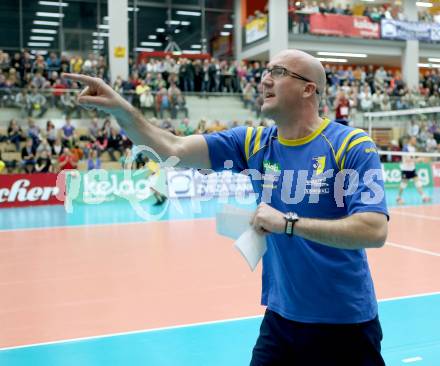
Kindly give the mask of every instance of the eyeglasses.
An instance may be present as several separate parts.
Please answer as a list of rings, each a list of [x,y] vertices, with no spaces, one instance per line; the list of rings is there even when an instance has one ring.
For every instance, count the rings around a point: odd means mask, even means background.
[[[265,69],[262,74],[261,79],[262,81],[269,73],[271,77],[271,78],[275,80],[279,79],[285,76],[289,76],[293,78],[312,83],[316,84],[315,82],[301,75],[291,71],[283,67],[279,66],[274,66],[276,67]],[[316,94],[319,95],[319,92],[316,88]]]

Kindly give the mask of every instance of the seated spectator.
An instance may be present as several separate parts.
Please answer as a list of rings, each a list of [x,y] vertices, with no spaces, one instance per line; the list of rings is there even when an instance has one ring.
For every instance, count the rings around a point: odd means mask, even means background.
[[[63,145],[67,147],[71,147],[74,145],[75,141],[75,128],[72,124],[70,116],[67,116],[65,120],[65,124],[62,126],[61,131],[61,137]]]
[[[159,112],[159,115],[162,120],[164,117],[164,111],[171,111],[171,107],[167,90],[164,86],[156,95],[156,108]]]
[[[57,137],[57,134],[55,126],[51,120],[48,120],[46,124],[46,129],[45,134],[44,134],[46,139],[50,146],[53,146]]]
[[[28,116],[33,116],[34,112],[38,113],[36,118],[42,118],[46,112],[48,108],[47,105],[47,101],[45,97],[39,92],[35,86],[31,87],[31,93],[29,97],[30,106],[30,110],[28,112]]]
[[[198,125],[195,131],[195,134],[204,134],[208,133],[207,127],[206,124],[206,120],[202,120],[204,119],[200,120]]]
[[[253,85],[252,84],[248,82],[245,86],[243,90],[242,95],[244,106],[246,108],[252,107],[254,103],[254,99],[256,92]]]
[[[26,145],[23,148],[21,153],[22,163],[22,167],[25,173],[31,173],[35,170],[36,156],[36,150],[34,146],[32,138],[28,138],[26,141]]]
[[[223,124],[219,122],[221,121],[215,120],[212,126],[208,128],[208,130],[210,133],[214,132],[218,132],[226,130],[228,128]]]
[[[63,152],[59,158],[58,157],[59,169],[60,171],[70,169],[76,169],[78,161],[77,160],[73,155],[69,148],[65,147],[64,146],[63,151]]]
[[[109,137],[107,141],[107,148],[106,150],[109,154],[112,161],[116,161],[118,160],[115,156],[115,152],[118,152],[120,156],[119,157],[122,155],[122,148],[121,150],[122,142],[122,138],[117,129],[115,128],[111,128],[111,132]]]
[[[89,128],[88,127],[89,139],[92,141],[96,140],[98,133],[100,129],[99,125],[99,121],[97,117],[93,117],[95,118],[92,118]]]
[[[438,144],[436,140],[435,141],[434,136],[432,133],[428,133],[428,137],[426,141],[426,151],[430,153],[434,153],[437,152],[438,148]]]
[[[7,133],[8,139],[10,143],[14,144],[17,152],[21,151],[20,150],[20,145],[22,141],[25,141],[25,137],[23,131],[15,119],[12,119],[9,124],[8,126]]]
[[[99,157],[103,151],[104,152],[106,150],[108,142],[107,138],[104,134],[103,130],[99,130],[98,135],[95,141],[91,142],[88,147],[90,151],[92,149],[98,150],[97,151]]]
[[[52,86],[53,92],[52,91],[53,99],[53,107],[60,107],[62,108],[61,98],[65,93],[66,88],[67,90],[67,83],[63,82],[61,78],[57,78],[55,82]]]
[[[64,115],[66,116],[70,116],[74,113],[76,114],[77,118],[81,118],[81,108],[77,102],[76,97],[73,92],[66,92],[61,95],[60,99],[60,103],[63,110]]]
[[[359,96],[361,109],[363,112],[369,112],[372,110],[373,106],[373,101],[370,89],[368,85],[366,85],[363,90],[360,94]]]
[[[49,173],[53,171],[52,162],[47,150],[42,150],[41,152],[37,154],[37,158],[35,166],[35,172],[38,173]]]
[[[52,155],[55,156],[59,156],[62,154],[63,150],[64,147],[62,141],[61,143],[61,138],[57,138],[52,146]]]
[[[87,162],[87,169],[90,170],[97,169],[101,169],[101,162],[100,158],[99,158],[96,150],[91,150]]]
[[[156,118],[157,115],[155,105],[154,97],[149,87],[147,87],[140,96],[140,108],[143,114],[147,111],[151,110]]]
[[[39,145],[36,150],[36,153],[39,154],[43,151],[46,151],[49,157],[52,155],[52,148],[46,139],[42,139]]]
[[[32,112],[31,99],[27,88],[23,88],[17,93],[15,97],[14,106],[20,109],[20,113],[22,117],[27,116],[29,116]]]
[[[170,88],[168,90],[168,95],[170,104],[171,112],[171,117],[172,119],[176,119],[179,111],[183,111],[186,118],[188,117],[188,110],[186,106],[186,102],[185,98],[178,87],[174,84],[171,84]]]
[[[41,134],[39,126],[38,127],[34,119],[30,118],[28,118],[28,127],[27,136],[31,138],[33,141],[35,149],[37,148],[41,140]]]
[[[188,118],[184,118],[179,125],[176,131],[176,134],[180,136],[188,136],[194,134],[194,130],[189,124],[189,120]]]
[[[105,119],[103,124],[102,131],[104,135],[107,139],[110,137],[111,131],[111,122],[109,118]]]
[[[350,113],[350,105],[349,101],[347,97],[343,91],[341,91],[338,95],[334,102],[335,110],[335,121],[342,124],[347,125],[348,125],[349,121]]]
[[[383,111],[390,111],[392,108],[389,96],[386,94],[385,94],[382,99],[381,103],[380,104],[380,109]]]
[[[84,153],[82,149],[76,144],[74,144],[74,145],[70,150],[72,154],[73,157],[78,161],[82,160]]]

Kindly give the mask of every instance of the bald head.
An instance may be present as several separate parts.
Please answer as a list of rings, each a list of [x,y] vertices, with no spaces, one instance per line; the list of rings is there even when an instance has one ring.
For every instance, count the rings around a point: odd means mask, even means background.
[[[282,58],[288,66],[290,70],[294,71],[313,81],[317,84],[317,88],[320,95],[322,95],[325,89],[326,83],[326,75],[325,70],[320,61],[311,55],[305,52],[295,49],[290,49],[282,51],[276,55],[274,59]]]

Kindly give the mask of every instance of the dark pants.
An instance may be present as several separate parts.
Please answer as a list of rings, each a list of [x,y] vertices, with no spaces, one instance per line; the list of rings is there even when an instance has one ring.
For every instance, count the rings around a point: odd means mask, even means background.
[[[382,331],[378,317],[365,323],[353,324],[316,324],[302,323],[288,320],[267,309],[260,330],[260,334],[253,351],[251,366],[282,366],[287,365],[312,366],[386,366],[380,354],[381,347]]]

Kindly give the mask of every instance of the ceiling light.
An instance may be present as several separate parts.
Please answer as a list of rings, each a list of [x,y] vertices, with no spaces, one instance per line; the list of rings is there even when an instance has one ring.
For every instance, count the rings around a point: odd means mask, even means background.
[[[30,53],[33,54],[41,55],[45,55],[49,52],[46,50],[31,50]]]
[[[182,53],[185,54],[200,54],[201,52],[202,51],[194,50],[183,50]]]
[[[175,29],[174,32],[176,34],[180,33],[180,29]]]
[[[181,21],[181,25],[186,26],[190,25],[192,23],[189,21]]]
[[[38,25],[57,26],[59,26],[59,22],[51,21],[35,20],[34,19],[33,24]]]
[[[98,29],[107,29],[105,30],[109,29],[109,25],[99,24],[98,27]]]
[[[323,62],[340,63],[346,63],[347,61],[347,59],[330,58],[316,58],[320,61]]]
[[[156,47],[162,46],[162,43],[160,42],[141,42],[141,46],[152,46],[150,47],[158,46]]]
[[[30,40],[35,41],[53,41],[54,39],[54,37],[37,36],[32,36],[31,35]]]
[[[140,52],[151,52],[156,51],[152,48],[148,48],[139,47],[135,48],[135,51]]]
[[[149,34],[148,39],[154,40],[157,39],[157,36],[155,35],[150,35]]]
[[[137,13],[140,9],[137,7],[136,8],[136,9],[133,8],[133,7],[129,7],[127,8],[129,12],[131,12],[135,10]]]
[[[164,33],[165,31],[165,29],[163,28],[158,28],[157,27],[156,32],[160,33]]]
[[[220,35],[223,36],[229,36],[230,34],[230,32],[220,32]]]
[[[49,29],[31,29],[32,34],[33,33],[50,34],[56,34],[57,32],[57,30]]]
[[[175,13],[179,15],[196,16],[201,16],[201,12],[187,11],[183,11],[179,10]]]
[[[178,25],[182,22],[175,20],[168,20],[164,22],[167,24],[174,25]]]
[[[92,42],[94,43],[92,44],[102,44],[100,45],[104,44],[104,40],[98,40],[94,39]]]
[[[428,58],[429,63],[430,62],[435,62],[433,63],[439,62],[440,64],[440,58]]]
[[[62,2],[44,1],[39,1],[38,4],[41,5],[53,6],[62,7],[66,7],[70,4]]]
[[[191,48],[196,49],[201,49],[202,47],[202,46],[198,44],[195,44],[191,45]]]
[[[64,16],[64,14],[60,13],[56,13],[42,12],[38,12],[37,11],[36,16],[43,17],[61,18],[65,17]]]
[[[416,2],[416,6],[429,8],[434,6],[433,5],[432,3],[424,2]]]
[[[92,32],[93,36],[98,37],[109,37],[109,33],[97,32],[93,32],[93,34]]]
[[[418,63],[418,67],[429,68],[440,68],[440,64],[423,63]]]
[[[42,42],[28,42],[28,46],[35,47],[49,47],[50,45],[50,43]]]
[[[226,24],[225,23],[224,28],[228,29],[232,29],[233,28],[233,24]]]
[[[108,22],[109,20],[109,16],[104,16],[103,19],[104,22]]]
[[[349,53],[327,52],[317,52],[318,55],[325,56],[335,56],[346,57],[361,58],[365,58],[369,55],[365,54],[351,53]]]

